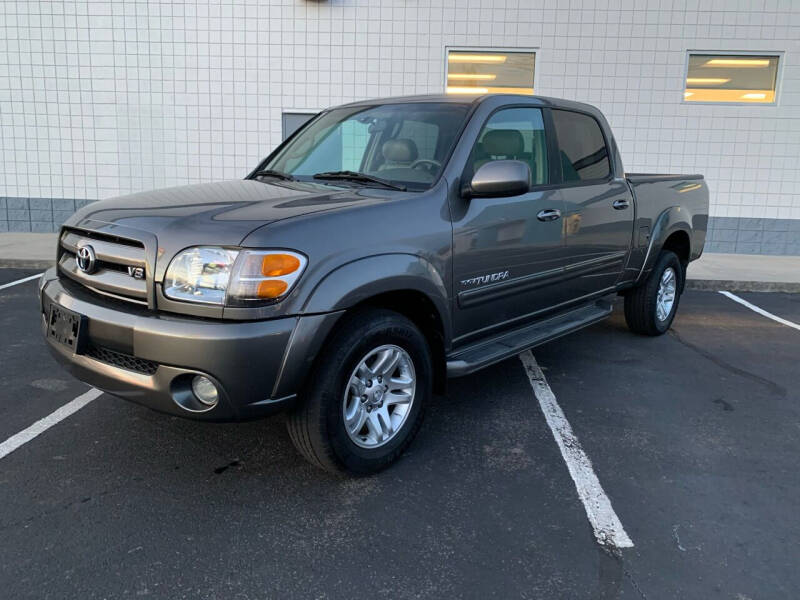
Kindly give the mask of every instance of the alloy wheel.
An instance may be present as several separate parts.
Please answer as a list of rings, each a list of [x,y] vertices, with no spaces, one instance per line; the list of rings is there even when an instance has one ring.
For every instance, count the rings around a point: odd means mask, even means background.
[[[668,267],[663,272],[660,280],[657,294],[656,307],[656,315],[659,321],[665,322],[671,313],[675,301],[677,282],[676,273],[672,267]]]
[[[359,447],[371,449],[381,447],[394,438],[404,425],[413,405],[416,387],[416,375],[412,359],[404,349],[395,345],[382,345],[368,352],[358,363],[349,378],[343,400],[343,411],[345,428],[350,439]]]

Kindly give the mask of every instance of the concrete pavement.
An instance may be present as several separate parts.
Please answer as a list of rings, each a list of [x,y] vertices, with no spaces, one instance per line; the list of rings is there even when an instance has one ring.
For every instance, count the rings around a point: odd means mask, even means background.
[[[55,261],[57,238],[57,233],[26,233],[4,232],[0,234],[0,267],[42,269],[52,266]]]
[[[686,284],[689,289],[706,290],[753,291],[800,292],[800,256],[779,256],[705,253],[701,258],[690,265]],[[46,268],[54,264],[57,233],[0,233],[0,267],[23,268]]]
[[[687,279],[687,285],[690,289],[705,290],[727,289],[731,291],[753,291],[800,292],[800,256],[753,255],[708,253],[689,265]]]

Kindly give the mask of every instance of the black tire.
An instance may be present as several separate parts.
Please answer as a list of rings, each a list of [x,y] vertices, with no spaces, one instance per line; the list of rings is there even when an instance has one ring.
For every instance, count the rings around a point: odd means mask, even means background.
[[[298,451],[311,463],[330,472],[345,472],[356,475],[365,475],[382,470],[394,462],[413,440],[422,422],[425,406],[432,393],[432,363],[430,350],[424,336],[410,320],[395,312],[383,309],[366,308],[358,310],[343,317],[334,334],[322,350],[298,406],[288,415],[287,426],[289,434]],[[386,344],[394,345],[403,349],[411,359],[416,376],[416,388],[410,410],[396,433],[385,445],[374,448],[363,448],[353,442],[345,428],[343,402],[350,375],[363,358],[373,349]]]
[[[683,287],[684,273],[682,265],[677,255],[673,251],[663,250],[659,256],[653,269],[644,283],[628,292],[625,296],[624,303],[624,310],[626,322],[630,330],[636,333],[653,336],[663,335],[669,328],[675,316]],[[665,271],[670,268],[674,270],[676,280],[675,298],[670,311],[665,319],[659,319],[657,312],[657,303],[660,281]]]

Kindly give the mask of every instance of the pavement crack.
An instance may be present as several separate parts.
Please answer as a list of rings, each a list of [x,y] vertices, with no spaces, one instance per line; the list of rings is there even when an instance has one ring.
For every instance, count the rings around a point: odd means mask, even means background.
[[[626,577],[629,581],[634,589],[639,595],[643,600],[647,600],[647,596],[641,588],[633,577],[629,570],[623,567],[623,572]]]
[[[4,532],[21,525],[27,527],[35,522],[37,522],[44,518],[56,515],[60,512],[67,511],[74,507],[90,502],[93,496],[82,496],[79,498],[68,501],[17,520],[4,523],[0,521],[0,532]],[[105,490],[99,492],[94,495],[95,498],[101,498],[107,495],[113,491],[117,491],[122,486],[115,486],[115,487]]]
[[[622,550],[618,548],[610,547],[600,547],[601,558],[600,565],[600,579],[599,598],[619,598],[621,591],[622,577],[628,581],[638,596],[643,600],[647,600],[647,596],[626,566],[626,564]]]
[[[670,329],[669,333],[673,337],[680,343],[725,370],[735,375],[752,381],[764,386],[769,389],[771,393],[781,397],[787,397],[787,390],[778,384],[770,380],[758,375],[737,367],[714,355],[708,351],[686,340],[674,329]]]
[[[686,548],[682,546],[679,535],[678,531],[679,529],[679,525],[675,524],[672,529],[673,537],[675,540],[678,549],[682,552],[687,552]]]
[[[221,474],[231,467],[241,467],[241,460],[235,459],[229,463],[221,466],[214,469],[214,474]]]
[[[735,410],[732,404],[720,397],[721,398],[715,398],[712,402],[721,406],[725,412],[726,411],[731,412]]]

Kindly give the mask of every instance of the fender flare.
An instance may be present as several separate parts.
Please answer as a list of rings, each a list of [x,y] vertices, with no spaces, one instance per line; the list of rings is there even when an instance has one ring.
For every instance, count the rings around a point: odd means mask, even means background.
[[[692,243],[692,231],[690,223],[690,216],[685,209],[678,206],[673,206],[662,211],[656,219],[651,231],[649,244],[642,268],[636,280],[637,284],[649,273],[656,261],[660,252],[669,236],[678,231],[684,231]]]
[[[451,324],[449,318],[447,289],[442,277],[429,261],[417,255],[404,253],[390,253],[361,258],[341,265],[328,272],[315,286],[304,302],[295,327],[284,355],[281,368],[272,392],[272,398],[284,397],[297,392],[302,386],[323,343],[346,310],[372,297],[389,292],[414,291],[424,294],[433,304],[442,324],[445,344],[451,339]]]
[[[424,257],[407,253],[390,253],[361,258],[338,267],[329,272],[316,286],[303,304],[302,314],[317,314],[345,310],[371,297],[393,291],[414,291],[424,294],[435,306],[444,331],[445,343],[451,339],[451,323],[446,317],[449,313],[449,304],[447,287],[439,271]]]

